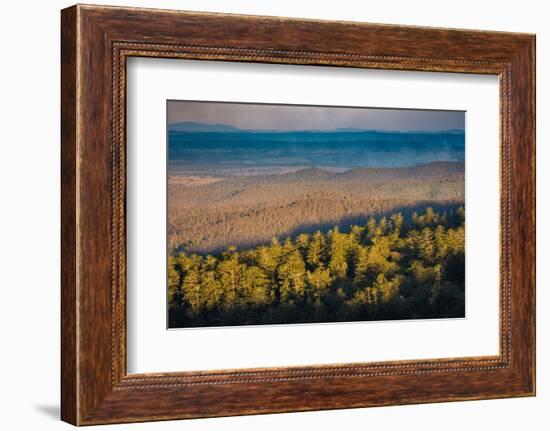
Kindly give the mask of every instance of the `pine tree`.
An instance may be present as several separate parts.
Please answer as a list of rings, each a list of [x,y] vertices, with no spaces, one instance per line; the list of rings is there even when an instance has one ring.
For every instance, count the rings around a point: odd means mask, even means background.
[[[296,241],[296,246],[303,256],[306,256],[309,246],[310,236],[304,233],[297,236]]]
[[[418,248],[419,248],[421,258],[428,262],[432,262],[434,258],[435,249],[434,242],[434,237],[433,233],[431,229],[426,227],[422,231],[419,240]]]
[[[420,229],[422,228],[421,223],[421,221],[417,212],[413,212],[411,218],[412,226],[416,229]]]
[[[447,238],[446,234],[445,229],[442,225],[438,225],[434,232],[434,244],[435,248],[434,252],[435,256],[434,256],[436,260],[441,261],[445,258],[448,252]]]
[[[201,279],[201,288],[204,305],[209,309],[216,309],[218,312],[221,311],[223,296],[223,290],[214,270],[210,270],[206,271],[204,269]]]
[[[242,272],[240,280],[241,288],[242,289],[241,294],[245,299],[249,306],[257,307],[268,303],[270,298],[268,288],[269,284],[269,280],[264,271],[260,268],[256,266],[251,266],[245,268]]]
[[[332,278],[328,269],[317,267],[313,272],[307,271],[306,276],[307,282],[310,288],[309,291],[312,298],[316,300],[326,293],[329,287],[332,282]]]
[[[403,226],[404,220],[404,218],[402,214],[398,212],[399,213],[395,213],[390,217],[391,221],[394,232],[396,232],[398,236],[399,236]]]
[[[372,215],[368,220],[366,226],[366,230],[367,234],[366,236],[368,240],[370,240],[375,236],[377,228],[377,224],[376,220]]]
[[[360,226],[354,225],[351,227],[350,234],[350,238],[354,245],[355,244],[361,244],[362,240],[362,238],[365,228],[364,228]]]
[[[369,268],[370,264],[369,259],[369,251],[367,247],[362,246],[358,248],[355,257],[355,275],[353,281],[354,286],[359,289],[365,288],[370,282],[369,277]]]
[[[430,301],[431,304],[435,303],[439,294],[441,286],[442,274],[442,268],[441,264],[437,264],[432,268],[433,278],[433,282],[431,290]]]
[[[226,308],[231,308],[232,304],[237,300],[239,283],[240,282],[239,278],[240,274],[241,266],[238,260],[238,254],[234,252],[226,256],[221,262],[218,267],[218,271],[219,273],[218,278],[224,291],[224,304]]]
[[[306,284],[305,283],[305,265],[301,255],[298,251],[293,251],[284,258],[283,262],[278,269],[278,277],[281,301],[285,302],[291,299],[301,298],[304,296]]]
[[[287,237],[284,242],[282,248],[282,254],[285,255],[289,254],[297,249],[290,237]]]
[[[318,267],[322,267],[323,265],[322,261],[325,250],[326,244],[325,237],[320,231],[316,231],[313,235],[308,248],[307,255],[307,262],[310,268],[314,269]]]
[[[190,304],[190,308],[193,314],[196,316],[199,314],[202,307],[201,286],[200,272],[198,267],[193,267],[188,269],[183,282],[183,289],[185,296],[186,301]]]
[[[430,226],[430,227],[434,226],[437,222],[438,217],[437,215],[431,207],[427,207],[429,208],[426,208],[425,213],[423,217],[423,222],[424,226]]]
[[[179,297],[181,294],[180,277],[180,273],[178,270],[175,257],[171,256],[168,259],[167,272],[168,270],[168,300],[170,304],[175,304],[181,301]]]
[[[388,227],[388,223],[386,217],[382,217],[379,221],[377,229],[377,236],[381,236],[386,234]]]
[[[328,266],[332,275],[337,279],[346,279],[348,268],[346,252],[346,239],[345,235],[341,234],[338,227],[335,227],[330,233],[330,242],[329,246],[330,252],[330,260]]]
[[[399,295],[400,281],[399,276],[396,276],[389,280],[385,278],[381,273],[377,278],[374,286],[376,290],[377,289],[381,303],[386,304],[391,302],[397,299]]]

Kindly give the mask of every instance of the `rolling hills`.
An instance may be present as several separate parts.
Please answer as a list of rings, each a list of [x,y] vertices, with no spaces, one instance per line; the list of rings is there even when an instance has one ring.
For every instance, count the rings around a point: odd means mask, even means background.
[[[252,247],[269,241],[273,236],[284,237],[306,232],[329,229],[336,225],[345,230],[349,225],[365,223],[369,216],[398,211],[408,215],[415,211],[422,211],[429,205],[440,211],[452,209],[464,204],[464,162],[434,162],[411,167],[373,168],[356,168],[343,171],[322,168],[294,166],[288,170],[278,174],[268,172],[254,175],[239,175],[214,171],[189,173],[175,169],[170,172],[168,194],[168,244],[170,250],[179,249],[203,254],[221,252],[231,245],[239,248]]]

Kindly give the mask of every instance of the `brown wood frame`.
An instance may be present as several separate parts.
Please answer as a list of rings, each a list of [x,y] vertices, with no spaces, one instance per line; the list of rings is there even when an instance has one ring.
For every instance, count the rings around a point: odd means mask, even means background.
[[[261,17],[79,5],[62,10],[61,44],[62,50],[62,152],[62,326],[61,419],[76,425],[360,407],[535,395],[535,35]],[[500,76],[501,136],[501,211],[500,352],[499,356],[282,368],[127,375],[125,361],[125,63],[129,56],[292,64],[492,74]]]

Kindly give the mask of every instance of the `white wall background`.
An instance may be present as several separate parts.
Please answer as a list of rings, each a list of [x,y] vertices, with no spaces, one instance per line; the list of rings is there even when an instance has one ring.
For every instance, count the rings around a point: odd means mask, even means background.
[[[3,295],[0,301],[1,338],[0,371],[1,428],[11,430],[27,429],[52,430],[71,429],[58,420],[59,401],[59,218],[59,10],[72,3],[60,0],[36,1],[4,2],[0,16],[2,59],[0,66],[0,234],[0,286]],[[538,229],[538,320],[538,397],[532,398],[318,412],[99,427],[94,429],[173,430],[214,430],[347,429],[462,430],[486,427],[503,431],[521,429],[546,430],[550,421],[550,363],[549,320],[550,296],[543,291],[550,280],[550,272],[544,265],[550,258],[550,230],[545,222],[550,216],[550,194],[544,191],[550,183],[550,171],[542,168],[550,162],[550,152],[544,144],[549,140],[550,94],[550,30],[545,2],[536,0],[510,1],[488,1],[464,0],[460,2],[389,0],[384,2],[280,0],[247,1],[243,0],[136,0],[111,2],[104,0],[104,4],[330,19],[447,27],[530,32],[537,34],[537,51]]]

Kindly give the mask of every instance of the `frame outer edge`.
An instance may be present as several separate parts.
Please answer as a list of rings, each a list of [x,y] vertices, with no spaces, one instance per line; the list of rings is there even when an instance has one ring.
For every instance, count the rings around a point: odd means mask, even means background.
[[[511,221],[514,238],[512,242],[512,267],[510,276],[512,281],[513,293],[512,312],[515,317],[512,330],[514,346],[511,357],[517,383],[523,396],[536,396],[536,223],[536,179],[535,92],[535,73],[536,69],[535,36],[531,35],[525,38],[524,42],[515,52],[511,63],[512,87],[511,133],[513,142],[511,149],[512,159],[511,180],[512,184]]]
[[[529,143],[531,148],[530,167],[530,178],[532,182],[532,189],[529,198],[532,206],[530,219],[532,224],[531,233],[533,241],[531,251],[531,281],[529,294],[531,310],[529,321],[530,329],[530,363],[529,378],[530,376],[529,393],[530,396],[536,396],[537,388],[537,367],[536,352],[537,348],[536,325],[536,245],[537,238],[536,233],[536,162],[536,35],[532,35],[528,40],[527,55],[528,59],[527,63],[530,69],[526,80],[530,90],[528,101],[531,111],[530,122],[527,126],[530,132],[529,137]]]
[[[533,208],[532,215],[534,244],[533,274],[533,291],[532,295],[533,307],[533,316],[531,320],[533,349],[532,356],[532,371],[531,373],[533,381],[532,390],[532,395],[536,397],[537,389],[537,375],[536,348],[537,344],[536,317],[536,269],[537,265],[536,256],[536,243],[537,239],[536,232],[536,181],[536,172],[537,168],[536,163],[536,157],[537,149],[536,142],[537,138],[536,131],[536,35],[533,35],[530,46],[530,54],[532,61],[532,72],[531,79],[533,84],[531,101],[532,107],[532,135],[533,154],[531,162],[532,166],[532,175],[534,183],[532,196]]]
[[[529,226],[526,239],[525,262],[528,266],[529,278],[529,285],[524,288],[524,293],[527,297],[526,301],[529,305],[528,314],[526,318],[527,332],[529,337],[528,342],[527,375],[527,396],[536,396],[536,276],[536,35],[532,35],[527,38],[526,47],[522,53],[524,57],[520,62],[526,69],[524,84],[526,88],[526,110],[529,114],[523,116],[525,120],[526,144],[528,156],[526,163],[526,169],[529,173],[527,180],[529,184],[528,188],[529,193],[526,197],[527,205],[530,209],[529,220]]]
[[[101,92],[106,91],[86,78],[94,72],[101,83],[107,76],[107,65],[90,61],[95,50],[106,59],[106,51],[112,41],[130,31],[129,27],[121,27],[121,23],[129,18],[123,11],[132,11],[136,16],[152,10],[120,8],[110,9],[106,21],[100,12],[102,7],[77,5],[62,11],[62,65],[61,121],[62,221],[62,326],[61,415],[63,420],[74,425],[129,422],[153,420],[331,409],[394,404],[405,404],[532,395],[534,391],[534,278],[534,262],[523,261],[518,272],[527,276],[520,295],[515,295],[516,300],[527,305],[523,315],[525,319],[514,337],[518,342],[522,333],[526,335],[520,345],[526,350],[515,356],[514,374],[506,373],[509,390],[494,385],[480,375],[473,391],[443,397],[425,398],[413,396],[391,401],[335,402],[327,381],[310,382],[308,387],[318,395],[309,403],[294,407],[283,401],[290,399],[282,390],[298,390],[291,383],[257,385],[253,383],[224,385],[210,394],[204,393],[206,386],[199,385],[184,389],[160,388],[120,388],[118,378],[107,378],[107,357],[113,365],[112,353],[102,349],[107,346],[107,330],[114,324],[104,319],[98,322],[94,315],[105,313],[112,304],[106,293],[104,273],[101,283],[88,271],[92,264],[104,269],[106,258],[96,258],[97,245],[104,246],[105,240],[90,237],[90,216],[96,214],[88,203],[94,185],[105,186],[103,178],[93,172],[89,164],[95,162],[105,169],[103,153],[108,148],[104,141],[106,131],[96,132],[87,121],[95,121],[94,114],[105,121],[108,108]],[[515,184],[526,186],[519,201],[529,213],[527,225],[521,232],[527,243],[520,250],[527,250],[526,258],[534,258],[534,189],[534,80],[518,86],[526,112],[533,115],[519,125],[530,133],[520,141],[526,146],[517,163],[533,169]],[[504,35],[502,54],[516,60],[516,66],[525,73],[523,80],[534,79],[534,37],[521,40],[525,35]],[[268,408],[248,405],[241,400],[241,406],[229,404],[200,414],[196,409],[202,402],[224,402],[246,389],[264,391],[269,395],[279,395],[279,405]],[[147,398],[177,411],[173,414],[152,414]],[[410,67],[414,70],[424,69],[423,59],[419,57],[419,62]],[[361,385],[362,394],[369,397],[368,387]],[[281,19],[290,23],[304,23],[295,19]],[[397,68],[398,62],[389,63],[389,69]],[[99,211],[104,220],[106,206]],[[275,17],[262,17],[267,20],[280,19]],[[232,22],[243,15],[230,17]],[[91,283],[95,288],[93,294],[89,289]],[[518,63],[518,57],[528,65]],[[205,14],[211,21],[214,15]],[[512,127],[514,137],[518,129]],[[189,14],[190,20],[197,14]],[[337,61],[327,60],[330,65]],[[90,50],[87,43],[93,43]]]
[[[61,11],[61,172],[61,331],[61,407],[60,412],[61,420],[74,425],[79,424],[78,333],[77,318],[78,310],[77,287],[77,225],[78,201],[77,168],[78,74],[78,7],[74,6]]]

